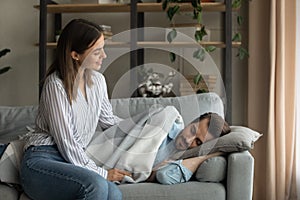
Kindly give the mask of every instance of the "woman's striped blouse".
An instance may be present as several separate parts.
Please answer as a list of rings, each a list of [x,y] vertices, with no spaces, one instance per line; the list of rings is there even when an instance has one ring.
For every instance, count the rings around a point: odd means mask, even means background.
[[[78,88],[78,94],[76,99],[72,101],[72,105],[71,106],[67,99],[67,95],[62,83],[61,79],[59,79],[56,73],[51,74],[46,80],[44,86],[41,96],[38,114],[36,120],[36,130],[28,139],[25,148],[32,145],[36,146],[41,145],[51,145],[56,144],[60,152],[65,160],[75,165],[80,166],[95,171],[105,178],[107,177],[107,172],[104,168],[99,167],[86,155],[85,150],[95,131],[98,124],[103,128],[107,128],[119,122],[120,119],[113,114],[111,105],[108,99],[107,92],[107,88],[104,76],[98,72],[94,71],[92,73],[92,79],[94,84],[90,87],[86,87],[87,101]]]

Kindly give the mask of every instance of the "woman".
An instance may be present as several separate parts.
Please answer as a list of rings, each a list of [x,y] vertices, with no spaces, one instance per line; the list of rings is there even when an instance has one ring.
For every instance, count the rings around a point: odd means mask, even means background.
[[[20,173],[22,185],[26,194],[33,199],[121,199],[122,197],[121,193],[117,186],[109,181],[118,181],[122,180],[124,176],[130,174],[124,171],[116,169],[106,170],[97,166],[85,153],[85,148],[90,141],[95,131],[98,124],[105,129],[119,122],[119,118],[113,115],[111,106],[108,99],[105,79],[102,74],[95,72],[101,68],[102,61],[106,56],[104,49],[104,38],[101,28],[96,24],[80,19],[75,19],[68,23],[62,32],[58,42],[56,59],[48,70],[40,100],[39,111],[36,120],[36,128],[35,132],[29,135],[25,146],[25,150]]]

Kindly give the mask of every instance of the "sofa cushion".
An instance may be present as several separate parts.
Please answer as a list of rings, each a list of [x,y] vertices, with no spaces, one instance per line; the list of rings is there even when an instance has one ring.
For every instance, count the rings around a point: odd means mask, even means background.
[[[213,140],[207,142],[199,146],[192,149],[189,149],[183,152],[179,152],[175,157],[179,157],[183,159],[186,158],[199,156],[220,151],[221,152],[237,152],[241,151],[250,150],[254,148],[254,143],[263,135],[259,133],[246,127],[238,126],[231,126],[231,132],[228,134]]]
[[[134,98],[114,99],[110,100],[115,114],[122,118],[132,117],[140,113],[153,108],[161,107],[165,107],[171,105],[175,107],[179,112],[182,116],[185,124],[187,124],[196,118],[203,114],[207,112],[214,112],[218,114],[224,118],[224,112],[223,103],[220,97],[215,93],[204,93],[198,94],[185,96],[164,98]]]
[[[127,200],[151,200],[155,199],[156,200],[164,200],[168,199],[177,200],[196,200],[194,199],[201,200],[226,200],[226,190],[223,184],[219,183],[207,183],[195,181],[189,181],[189,182],[177,184],[169,185],[165,185],[154,183],[149,183],[127,184],[123,184],[119,186],[123,194],[123,198]]]
[[[226,176],[227,166],[227,159],[222,156],[216,156],[218,157],[213,157],[204,161],[199,167],[196,172],[195,175],[195,177],[198,181],[203,182],[220,182],[224,180]]]
[[[1,112],[0,119],[0,143],[7,143],[14,140],[18,139],[18,136],[22,135],[28,132],[26,128],[26,126],[33,126],[35,121],[35,118],[37,114],[37,106],[28,106],[12,107],[0,106],[0,114]]]

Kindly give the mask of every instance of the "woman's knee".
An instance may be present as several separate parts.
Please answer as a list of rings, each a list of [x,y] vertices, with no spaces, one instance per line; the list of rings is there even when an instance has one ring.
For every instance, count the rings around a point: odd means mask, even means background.
[[[113,200],[121,200],[122,198],[122,193],[118,186],[115,183],[108,181],[108,199]]]

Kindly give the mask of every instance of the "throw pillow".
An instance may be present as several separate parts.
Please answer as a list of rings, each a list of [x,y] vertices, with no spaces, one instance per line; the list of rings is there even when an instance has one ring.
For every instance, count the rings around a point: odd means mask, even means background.
[[[241,151],[250,150],[254,148],[254,143],[263,135],[249,128],[240,126],[231,126],[231,132],[228,134],[213,140],[207,142],[199,146],[192,149],[189,149],[183,152],[179,152],[179,153],[175,155],[175,158],[179,158],[183,159],[193,157],[204,155],[220,151],[223,152],[237,152]]]

